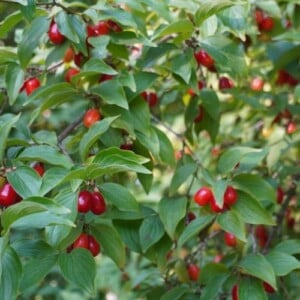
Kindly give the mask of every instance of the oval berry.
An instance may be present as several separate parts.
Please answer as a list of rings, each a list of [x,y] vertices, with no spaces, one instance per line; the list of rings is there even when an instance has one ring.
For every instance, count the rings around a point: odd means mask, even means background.
[[[41,84],[40,83],[39,79],[35,78],[31,78],[27,80],[26,80],[24,84],[24,87],[27,95],[29,95],[35,90],[40,87]]]
[[[224,194],[224,201],[225,205],[231,206],[235,204],[237,200],[238,195],[237,194],[236,190],[231,186],[228,186]]]
[[[91,209],[92,197],[91,193],[89,191],[85,190],[84,190],[80,192],[78,198],[78,202],[77,206],[78,212],[82,213],[86,213]]]
[[[89,249],[89,239],[87,234],[85,233],[81,233],[78,238],[74,241],[73,245],[73,249],[78,248],[82,248]]]
[[[239,299],[238,296],[238,285],[234,285],[232,289],[232,293],[231,291],[232,295],[232,300],[238,300]]]
[[[0,205],[7,207],[17,202],[18,195],[13,188],[10,183],[6,182],[0,189]]]
[[[195,281],[197,281],[199,277],[200,273],[200,269],[197,265],[193,264],[189,264],[187,267],[187,269],[190,280]]]
[[[70,83],[71,82],[71,78],[76,75],[80,72],[78,69],[75,68],[71,68],[67,70],[64,77],[65,81]]]
[[[237,240],[235,235],[231,233],[227,232],[225,232],[224,236],[225,244],[230,247],[236,247],[237,243]]]
[[[98,255],[100,253],[100,249],[101,251],[100,245],[97,241],[93,236],[89,235],[88,238],[88,249],[94,257]]]
[[[199,51],[194,54],[196,60],[199,66],[200,64],[208,68],[210,68],[214,66],[214,60],[205,50],[201,49]]]
[[[203,186],[205,187],[201,187],[194,195],[194,200],[198,205],[203,206],[204,206],[210,203],[214,197],[212,191],[209,187]]]
[[[96,109],[89,109],[85,114],[83,120],[84,126],[88,128],[92,126],[95,123],[101,119],[101,117],[100,112]]]
[[[91,210],[94,214],[99,215],[105,212],[106,210],[106,204],[104,198],[101,193],[97,192],[93,192],[92,194],[91,192]]]
[[[50,27],[48,33],[49,38],[52,43],[55,44],[61,44],[63,43],[65,39],[64,35],[61,34],[56,23],[55,22],[51,22]]]
[[[33,168],[34,168],[35,171],[42,177],[45,172],[44,165],[43,163],[36,163]]]

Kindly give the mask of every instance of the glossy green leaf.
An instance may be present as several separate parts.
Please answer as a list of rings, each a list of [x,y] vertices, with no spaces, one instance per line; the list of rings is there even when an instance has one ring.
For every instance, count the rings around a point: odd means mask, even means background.
[[[250,196],[242,192],[238,192],[238,200],[232,208],[232,210],[236,212],[245,223],[254,224],[256,224],[275,225],[274,221],[270,212],[265,209],[261,206],[259,202]]]
[[[21,43],[19,44],[18,51],[18,55],[21,65],[22,69],[26,67],[30,61],[32,57],[32,55],[38,45],[39,45],[41,37],[46,33],[49,27],[50,21],[46,16],[41,16],[36,18],[35,18],[30,25],[30,26],[25,29],[22,39]]]
[[[174,33],[179,34],[188,34],[188,36],[191,35],[194,29],[193,23],[189,20],[185,19],[183,19],[174,22],[164,27],[156,33],[154,37],[153,38],[154,40]]]
[[[107,222],[100,222],[100,220],[91,226],[91,231],[93,235],[97,240],[100,244],[106,255],[108,256],[122,269],[125,265],[126,259],[125,251],[125,247],[123,243],[119,234],[113,226]]]
[[[73,16],[69,14],[63,10],[62,10],[55,16],[55,20],[57,24],[58,28],[61,33],[62,34],[70,40],[75,43],[79,43],[79,39],[75,30],[73,26],[72,17]]]
[[[300,239],[287,239],[289,240],[284,240],[275,246],[274,250],[276,251],[285,253],[290,255],[299,254],[300,252]]]
[[[244,277],[239,281],[238,286],[238,299],[245,300],[250,298],[248,297],[253,297],[253,299],[262,300],[267,300],[268,298],[265,292],[262,284],[260,280],[255,280],[257,279]]]
[[[64,167],[68,169],[72,167],[72,163],[69,157],[61,153],[55,148],[45,145],[39,145],[37,146],[33,146],[29,147],[22,151],[20,155],[18,157],[19,160],[28,161],[36,161],[48,163],[52,165],[60,166]]]
[[[277,290],[276,281],[274,270],[272,266],[264,256],[260,254],[248,254],[248,255],[244,257],[242,261],[239,264],[239,266],[244,273],[251,275],[260,279],[268,283],[276,290]]]
[[[263,1],[257,1],[257,6],[263,10],[264,12],[273,17],[277,18],[281,18],[282,14],[281,10],[278,4],[275,0],[267,0]]]
[[[94,293],[94,282],[96,274],[96,267],[95,262],[93,257],[89,251],[85,249],[79,248],[80,249],[75,249],[70,253],[62,253],[59,255],[58,262],[63,276],[77,287],[86,292],[90,294],[90,295]]]
[[[0,37],[3,38],[7,37],[9,31],[13,29],[22,19],[23,17],[21,12],[19,11],[15,11],[4,18],[0,23]],[[1,58],[0,60],[1,62]]]
[[[191,78],[192,72],[192,67],[193,67],[192,63],[194,60],[194,56],[192,52],[193,51],[188,51],[185,53],[181,53],[172,59],[170,68],[172,72],[180,77],[187,84],[189,84]]]
[[[139,230],[140,243],[142,247],[142,251],[145,252],[162,238],[165,232],[164,227],[158,215],[153,215],[155,216],[151,216],[144,219]]]
[[[11,63],[7,65],[5,77],[6,84],[9,101],[10,105],[12,105],[15,101],[18,95],[19,95],[20,89],[22,87],[24,79],[24,73],[20,66],[15,63]]]
[[[227,181],[223,180],[219,180],[215,182],[213,186],[213,193],[217,203],[218,203],[219,207],[223,207],[224,201],[224,194],[228,185]]]
[[[88,60],[84,65],[81,72],[84,74],[86,73],[101,74],[117,75],[118,73],[118,72],[108,65],[102,60],[97,58],[92,58]]]
[[[139,207],[138,203],[134,196],[129,192],[127,188],[126,188],[121,185],[114,183],[104,183],[100,185],[97,186],[107,202],[113,205],[117,208],[122,211],[136,211],[140,208]]]
[[[272,251],[266,255],[266,258],[272,266],[277,277],[278,276],[285,276],[291,272],[295,270],[300,269],[300,262],[293,256],[283,252],[280,252],[275,250],[273,251]]]
[[[0,280],[0,287],[1,285],[0,294],[0,299],[16,299],[21,276],[22,274],[22,266],[21,262],[19,258],[13,249],[9,247],[7,247],[1,259],[1,267],[3,271]]]
[[[183,197],[178,197],[174,198],[162,198],[159,203],[158,207],[158,211],[162,222],[169,236],[173,239],[175,239],[175,235],[177,226],[180,221],[185,217],[186,213],[187,198]]]
[[[7,178],[17,193],[23,198],[40,195],[39,191],[41,186],[42,180],[35,170],[29,167],[24,166],[22,166],[13,171],[12,171],[7,174]]]
[[[79,152],[82,159],[83,160],[85,159],[87,155],[89,150],[93,145],[101,136],[103,134],[108,130],[112,122],[118,118],[116,117],[113,117],[109,118],[104,118],[104,119],[100,121],[95,123],[94,125],[90,127],[88,131],[82,138],[80,142],[79,148]]]
[[[180,248],[189,240],[196,236],[205,228],[210,224],[211,224],[214,218],[214,216],[210,215],[206,216],[202,216],[198,217],[187,225],[181,234],[178,240],[178,247]]]
[[[190,291],[187,285],[180,285],[173,288],[166,293],[162,295],[161,300],[177,300],[182,299],[182,295],[183,296]]]
[[[245,242],[247,241],[245,231],[245,225],[237,214],[233,211],[230,210],[226,212],[219,215],[218,215],[217,219],[217,223],[220,225],[223,230],[232,233],[240,240]]]

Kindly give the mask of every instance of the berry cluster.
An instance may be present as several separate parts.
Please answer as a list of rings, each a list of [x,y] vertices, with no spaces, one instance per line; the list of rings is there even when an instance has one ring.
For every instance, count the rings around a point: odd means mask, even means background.
[[[95,257],[96,256],[100,253],[101,249],[100,245],[96,239],[91,235],[89,235],[85,233],[81,233],[74,242],[74,243],[69,246],[67,250],[69,252],[70,252],[74,249],[79,248],[83,248],[89,250],[91,254]]]
[[[103,214],[106,210],[106,204],[104,199],[101,193],[94,191],[96,192],[90,192],[86,190],[83,190],[79,193],[77,206],[78,212],[82,213],[86,213],[90,211],[94,214],[97,215]]]

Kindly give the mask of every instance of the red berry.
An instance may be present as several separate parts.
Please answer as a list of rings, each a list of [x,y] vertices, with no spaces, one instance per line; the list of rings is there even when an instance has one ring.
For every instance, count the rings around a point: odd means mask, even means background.
[[[68,72],[66,72],[64,77],[65,81],[70,83],[71,82],[71,78],[76,75],[80,72],[78,69],[74,68],[71,68],[66,71]]]
[[[264,15],[262,11],[258,9],[257,8],[255,12],[255,16],[256,24],[258,25],[263,21]]]
[[[210,208],[212,212],[218,213],[223,212],[226,208],[225,206],[221,207],[217,204],[216,199],[213,197],[210,202]]]
[[[223,255],[222,254],[218,254],[214,257],[213,261],[216,263],[220,263],[222,261],[223,257]]]
[[[81,67],[83,63],[84,63],[86,59],[84,55],[82,55],[84,54],[80,52],[76,54],[74,54],[74,63],[79,67]]]
[[[60,32],[56,23],[52,21],[50,25],[50,27],[48,33],[49,38],[51,42],[58,45],[58,44],[62,44],[64,42],[65,38]]]
[[[91,192],[91,210],[94,214],[98,215],[104,213],[106,210],[106,204],[104,199],[101,193],[97,192],[93,192],[92,194]]]
[[[26,80],[24,84],[24,87],[27,95],[29,95],[35,90],[40,87],[41,84],[40,83],[39,79],[35,78],[31,78],[27,80]]]
[[[121,32],[122,30],[122,28],[115,22],[111,20],[108,20],[107,22],[109,29],[110,29],[115,32]]]
[[[235,235],[231,233],[227,232],[225,232],[224,236],[225,244],[230,247],[236,247],[237,243],[237,240]]]
[[[219,89],[221,90],[226,89],[230,89],[234,87],[233,81],[230,79],[224,76],[222,76],[221,78],[220,76],[219,83]]]
[[[82,248],[89,249],[89,238],[87,234],[85,233],[81,233],[78,238],[74,241],[73,245],[73,249],[78,248]]]
[[[95,238],[93,236],[89,235],[88,238],[88,249],[92,254],[94,257],[98,255],[99,254],[101,249],[100,250],[100,246],[99,244]]]
[[[99,80],[100,83],[103,82],[113,79],[113,75],[105,74],[101,75],[101,76]]]
[[[80,192],[78,198],[78,202],[77,209],[78,207],[78,212],[84,213],[88,212],[91,208],[92,198],[92,196],[90,192],[86,190],[84,190]]]
[[[186,219],[187,220],[187,224],[188,224],[194,220],[196,219],[196,215],[192,212],[188,212]]]
[[[206,85],[205,81],[201,81],[203,80],[199,81],[198,82],[198,89],[201,90],[206,86]],[[192,97],[196,95],[196,94],[193,89],[189,88],[191,89],[188,89],[187,93],[191,96],[192,96]]]
[[[238,285],[234,285],[232,289],[232,300],[239,300],[238,293]]]
[[[251,89],[254,91],[259,91],[263,90],[264,84],[264,83],[263,79],[259,77],[256,77],[252,79],[251,84]]]
[[[265,16],[261,22],[260,22],[258,26],[259,26],[259,30],[262,31],[268,32],[271,31],[274,27],[274,22],[273,18],[269,16]]]
[[[189,264],[187,267],[187,269],[190,280],[195,281],[197,281],[199,277],[200,272],[200,268],[197,265],[193,264]]]
[[[44,168],[44,164],[42,163],[36,163],[33,168],[34,168],[37,173],[42,177],[45,171]]]
[[[285,110],[281,112],[281,116],[286,119],[291,119],[292,117],[292,115],[290,111],[286,108]]]
[[[297,131],[297,127],[295,122],[294,121],[290,121],[287,125],[286,130],[287,134],[291,135],[292,134],[296,132]]]
[[[232,186],[228,186],[224,194],[224,204],[230,206],[234,205],[236,203],[237,199],[238,196],[236,191]]]
[[[284,192],[282,188],[280,187],[278,187],[276,191],[276,197],[277,195],[276,199],[277,197],[277,203],[280,204],[283,202],[284,196]]]
[[[194,54],[196,60],[199,66],[200,64],[208,68],[210,68],[214,66],[214,60],[205,50],[201,49],[199,51]]]
[[[261,248],[264,248],[267,242],[268,238],[268,233],[265,227],[266,226],[260,225],[258,225],[255,229],[255,235],[258,240],[258,242]]]
[[[144,92],[140,94],[142,95],[141,96],[147,101],[149,106],[152,107],[156,105],[158,101],[158,98],[156,93],[154,92]]]
[[[5,183],[0,189],[0,205],[7,207],[17,202],[17,199],[18,195],[13,188],[10,183]]]
[[[95,123],[101,119],[101,117],[100,112],[96,109],[89,109],[85,114],[83,120],[84,126],[88,128],[92,126]]]
[[[210,203],[214,197],[212,192],[210,188],[203,186],[205,187],[201,187],[194,195],[194,200],[198,205],[203,206],[204,206]]]
[[[64,57],[63,59],[65,63],[67,63],[71,62],[74,58],[74,52],[72,48],[70,46],[65,52]]]
[[[270,285],[266,282],[263,282],[263,286],[265,291],[268,293],[274,293],[275,291],[275,289]]]
[[[94,30],[96,34],[96,36],[104,35],[108,34],[110,29],[108,23],[104,21],[100,21],[99,23],[94,26]]]
[[[202,105],[199,105],[198,108],[199,112],[198,110],[198,115],[195,117],[194,122],[197,123],[201,122],[203,120],[205,112],[204,113],[204,109]]]
[[[133,146],[131,143],[125,143],[121,145],[120,148],[120,149],[125,150],[130,150],[128,151],[132,150]]]

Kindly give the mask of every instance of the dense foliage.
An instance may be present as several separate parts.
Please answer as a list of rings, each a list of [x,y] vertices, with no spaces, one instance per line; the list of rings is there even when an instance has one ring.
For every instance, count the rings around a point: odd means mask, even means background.
[[[298,128],[300,108],[300,69],[299,64],[300,42],[300,1],[268,0],[114,0],[108,1],[10,0],[0,2],[0,180],[0,299],[91,299],[104,299],[115,296],[119,299],[207,300],[218,299],[295,299],[299,297],[300,255],[299,197],[300,135]]]

